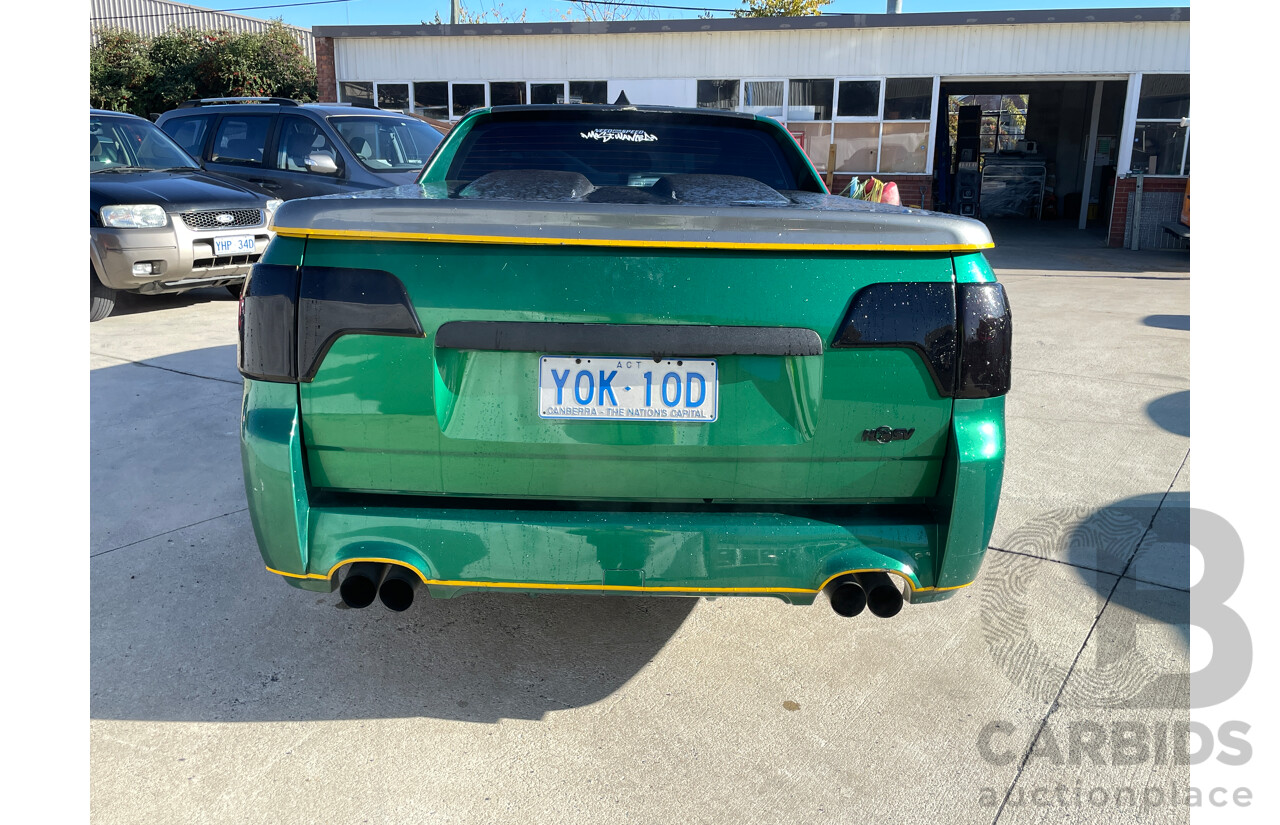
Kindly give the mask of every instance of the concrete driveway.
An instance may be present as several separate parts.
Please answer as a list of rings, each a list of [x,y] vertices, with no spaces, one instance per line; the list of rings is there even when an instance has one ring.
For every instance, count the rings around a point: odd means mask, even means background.
[[[990,255],[1009,291],[1015,319],[1015,377],[1008,403],[1008,461],[999,521],[979,582],[945,603],[905,608],[895,620],[840,619],[824,603],[799,609],[771,600],[478,596],[416,603],[407,613],[345,610],[337,597],[293,590],[263,570],[245,508],[237,438],[241,383],[235,368],[236,303],[221,291],[127,301],[123,313],[91,326],[92,526],[91,811],[95,823],[706,822],[1186,822],[1189,809],[1174,803],[1190,780],[1173,747],[1188,717],[1189,280],[1186,254],[1102,250],[1095,235],[1014,225],[994,228],[1000,246]]]

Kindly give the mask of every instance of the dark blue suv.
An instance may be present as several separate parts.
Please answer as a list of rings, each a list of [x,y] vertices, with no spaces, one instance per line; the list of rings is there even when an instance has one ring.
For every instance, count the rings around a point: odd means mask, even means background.
[[[286,98],[214,98],[187,102],[157,119],[157,125],[207,169],[238,178],[284,200],[305,197],[361,191],[412,183],[443,135],[418,117],[395,112],[336,104],[302,104]]]

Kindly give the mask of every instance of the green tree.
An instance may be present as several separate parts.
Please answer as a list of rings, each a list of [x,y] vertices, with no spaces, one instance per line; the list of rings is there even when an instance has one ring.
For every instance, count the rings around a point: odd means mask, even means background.
[[[734,12],[734,16],[739,18],[752,17],[773,17],[812,16],[821,15],[821,7],[831,4],[832,0],[742,0],[746,8]]]
[[[279,21],[272,21],[264,31],[240,33],[175,29],[149,40],[124,30],[102,30],[97,44],[91,47],[90,66],[91,105],[141,115],[166,111],[191,98],[227,96],[283,96],[305,101],[316,99],[316,69],[291,30]]]
[[[145,39],[133,32],[122,30],[109,30],[101,33],[98,43],[91,48],[90,63],[90,107],[122,111],[134,111],[136,106],[145,106],[153,73]]]
[[[150,112],[162,112],[172,107],[172,103],[207,96],[213,77],[209,66],[211,51],[207,33],[187,29],[175,29],[151,39],[147,54],[154,74],[149,84],[145,108]]]

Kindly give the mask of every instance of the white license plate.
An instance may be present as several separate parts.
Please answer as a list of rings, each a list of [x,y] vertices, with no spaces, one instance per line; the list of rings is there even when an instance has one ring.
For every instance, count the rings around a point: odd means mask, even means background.
[[[718,376],[716,360],[666,359],[657,362],[651,358],[596,356],[586,357],[544,356],[540,360],[538,388],[540,417],[550,419],[609,419],[705,423],[715,421],[718,414]]]
[[[222,236],[214,239],[214,249],[216,255],[252,254],[255,250],[255,239],[253,235]]]

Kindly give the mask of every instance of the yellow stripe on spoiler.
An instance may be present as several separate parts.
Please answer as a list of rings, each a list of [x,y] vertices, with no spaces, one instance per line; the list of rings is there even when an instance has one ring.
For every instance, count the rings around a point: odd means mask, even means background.
[[[717,249],[773,251],[842,251],[921,252],[974,251],[994,247],[994,243],[976,244],[829,244],[762,242],[625,240],[613,239],[557,238],[443,234],[366,230],[316,229],[293,227],[272,227],[278,236],[326,240],[372,240],[482,244],[693,249]]]

